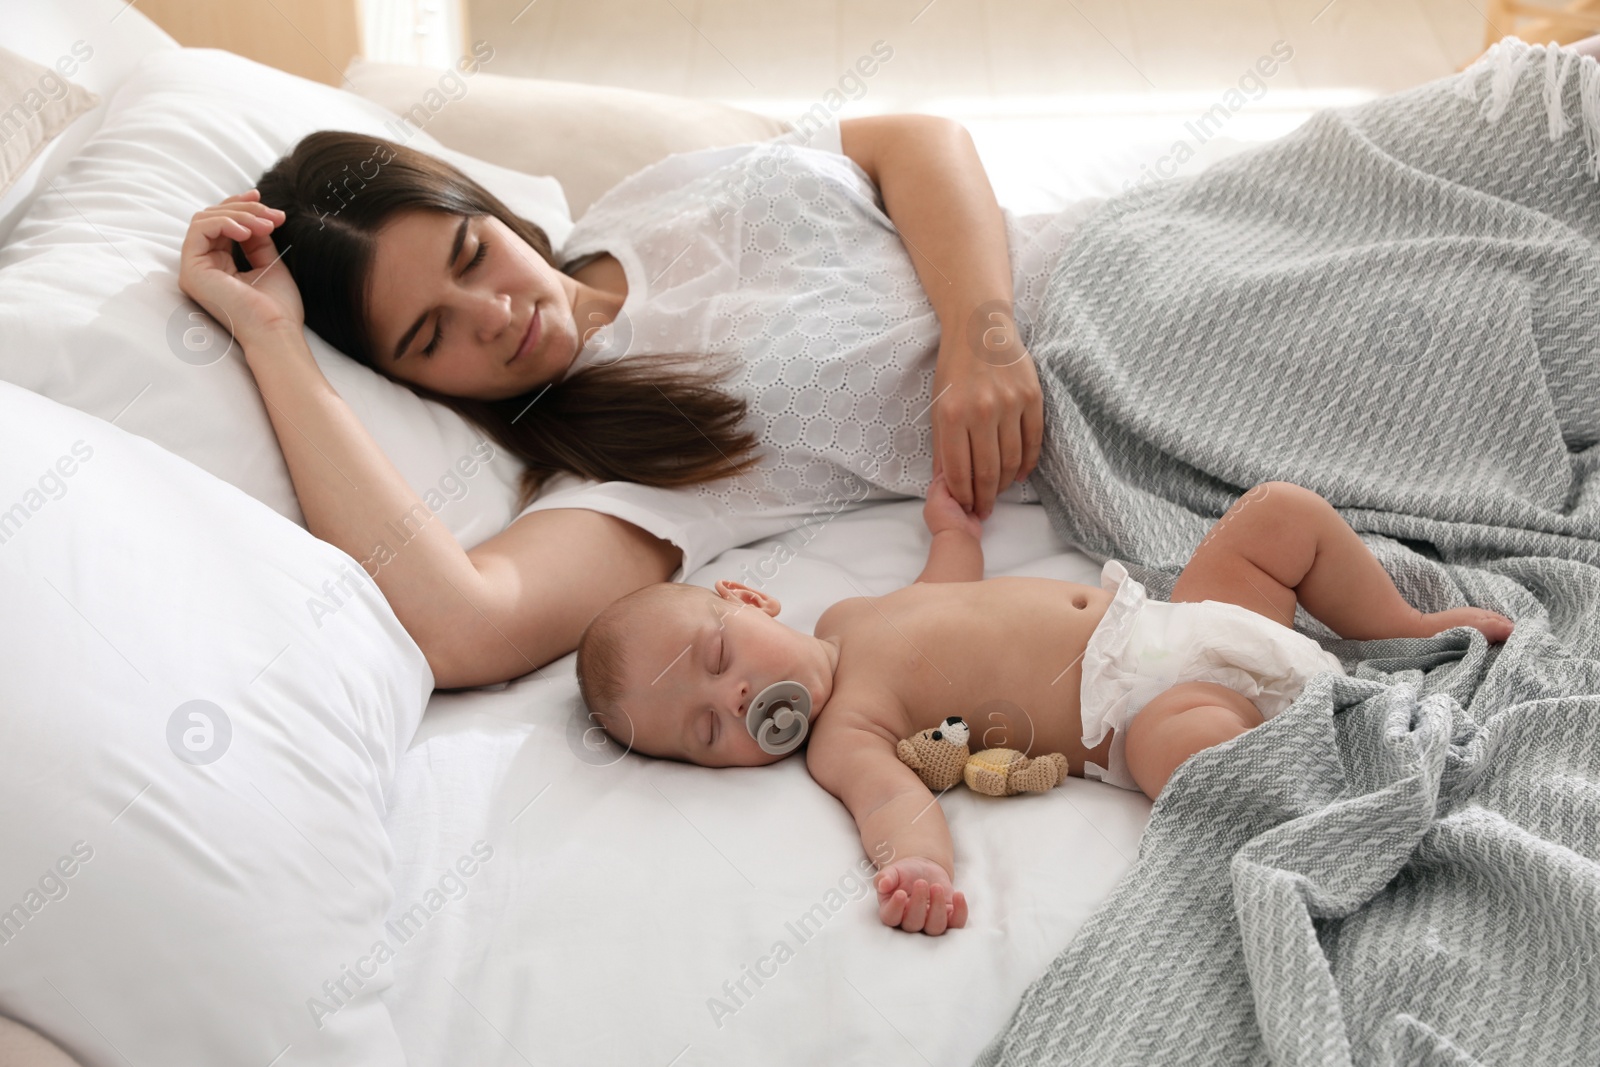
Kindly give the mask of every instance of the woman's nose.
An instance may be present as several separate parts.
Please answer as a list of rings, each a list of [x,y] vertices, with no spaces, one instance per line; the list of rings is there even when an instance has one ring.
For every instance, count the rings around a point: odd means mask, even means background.
[[[500,336],[514,321],[509,294],[493,294],[488,298],[487,307],[482,313],[480,330],[483,340],[491,341]]]

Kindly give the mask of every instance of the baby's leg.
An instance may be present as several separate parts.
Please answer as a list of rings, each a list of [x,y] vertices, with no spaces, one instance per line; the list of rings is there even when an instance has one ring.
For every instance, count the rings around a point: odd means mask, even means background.
[[[1291,627],[1297,603],[1343,638],[1359,640],[1396,637],[1426,637],[1463,624],[1479,629],[1491,641],[1504,641],[1513,627],[1504,616],[1479,608],[1460,608],[1425,615],[1406,601],[1371,552],[1332,506],[1318,494],[1292,483],[1270,482],[1254,487],[1235,503],[1200,544],[1174,586],[1170,601],[1218,600],[1238,604]]]
[[[1124,756],[1130,775],[1151,800],[1155,800],[1176,768],[1193,754],[1233,738],[1264,722],[1260,712],[1250,700],[1232,689],[1212,682],[1185,682],[1171,687],[1150,700],[1126,727]]]

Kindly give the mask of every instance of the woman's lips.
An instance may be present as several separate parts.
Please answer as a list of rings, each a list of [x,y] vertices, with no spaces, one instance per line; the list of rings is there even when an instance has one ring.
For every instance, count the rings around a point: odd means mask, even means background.
[[[537,307],[530,319],[528,329],[517,351],[508,363],[514,362],[530,353],[537,345],[540,335],[540,317]]]

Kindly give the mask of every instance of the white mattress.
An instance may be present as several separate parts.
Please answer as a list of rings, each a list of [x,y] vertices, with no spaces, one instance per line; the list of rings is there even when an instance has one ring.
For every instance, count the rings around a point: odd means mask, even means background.
[[[812,781],[798,758],[768,768],[716,770],[585,748],[571,655],[500,690],[435,694],[416,740],[399,764],[388,825],[397,854],[395,917],[418,903],[438,905],[397,950],[388,1002],[412,1064],[853,1064],[967,1064],[1010,1015],[1022,991],[1069,941],[1135,858],[1150,805],[1142,795],[1074,777],[1048,795],[994,799],[955,789],[942,800],[954,839],[958,886],[970,898],[969,926],[934,939],[881,926],[870,885],[851,881],[865,856],[846,808]],[[795,558],[765,588],[784,604],[780,618],[808,633],[826,606],[849,595],[886,593],[915,579],[929,546],[918,500],[875,504],[824,523]],[[1099,566],[1057,540],[1038,505],[1001,504],[985,526],[986,573],[1036,575],[1098,585]],[[705,586],[769,555],[771,543],[729,551],[688,579]],[[479,840],[494,852],[471,876],[445,882],[456,897],[426,895]],[[827,893],[869,885],[860,900]],[[818,903],[811,925],[795,925]]]

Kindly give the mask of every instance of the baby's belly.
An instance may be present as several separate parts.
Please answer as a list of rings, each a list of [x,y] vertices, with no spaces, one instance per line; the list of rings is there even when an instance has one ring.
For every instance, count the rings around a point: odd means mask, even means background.
[[[1074,773],[1082,773],[1083,737],[1080,702],[1083,680],[1083,651],[1115,593],[1074,582],[1049,582],[1057,589],[1028,589],[1026,597],[994,595],[991,603],[974,603],[970,622],[926,628],[925,668],[907,668],[903,691],[914,733],[958,714],[973,730],[972,749],[1017,749],[1035,756],[1050,752],[1064,752]],[[1009,581],[1042,582],[1046,579],[993,579],[984,586]],[[996,589],[991,593],[1009,593],[1015,590]]]

